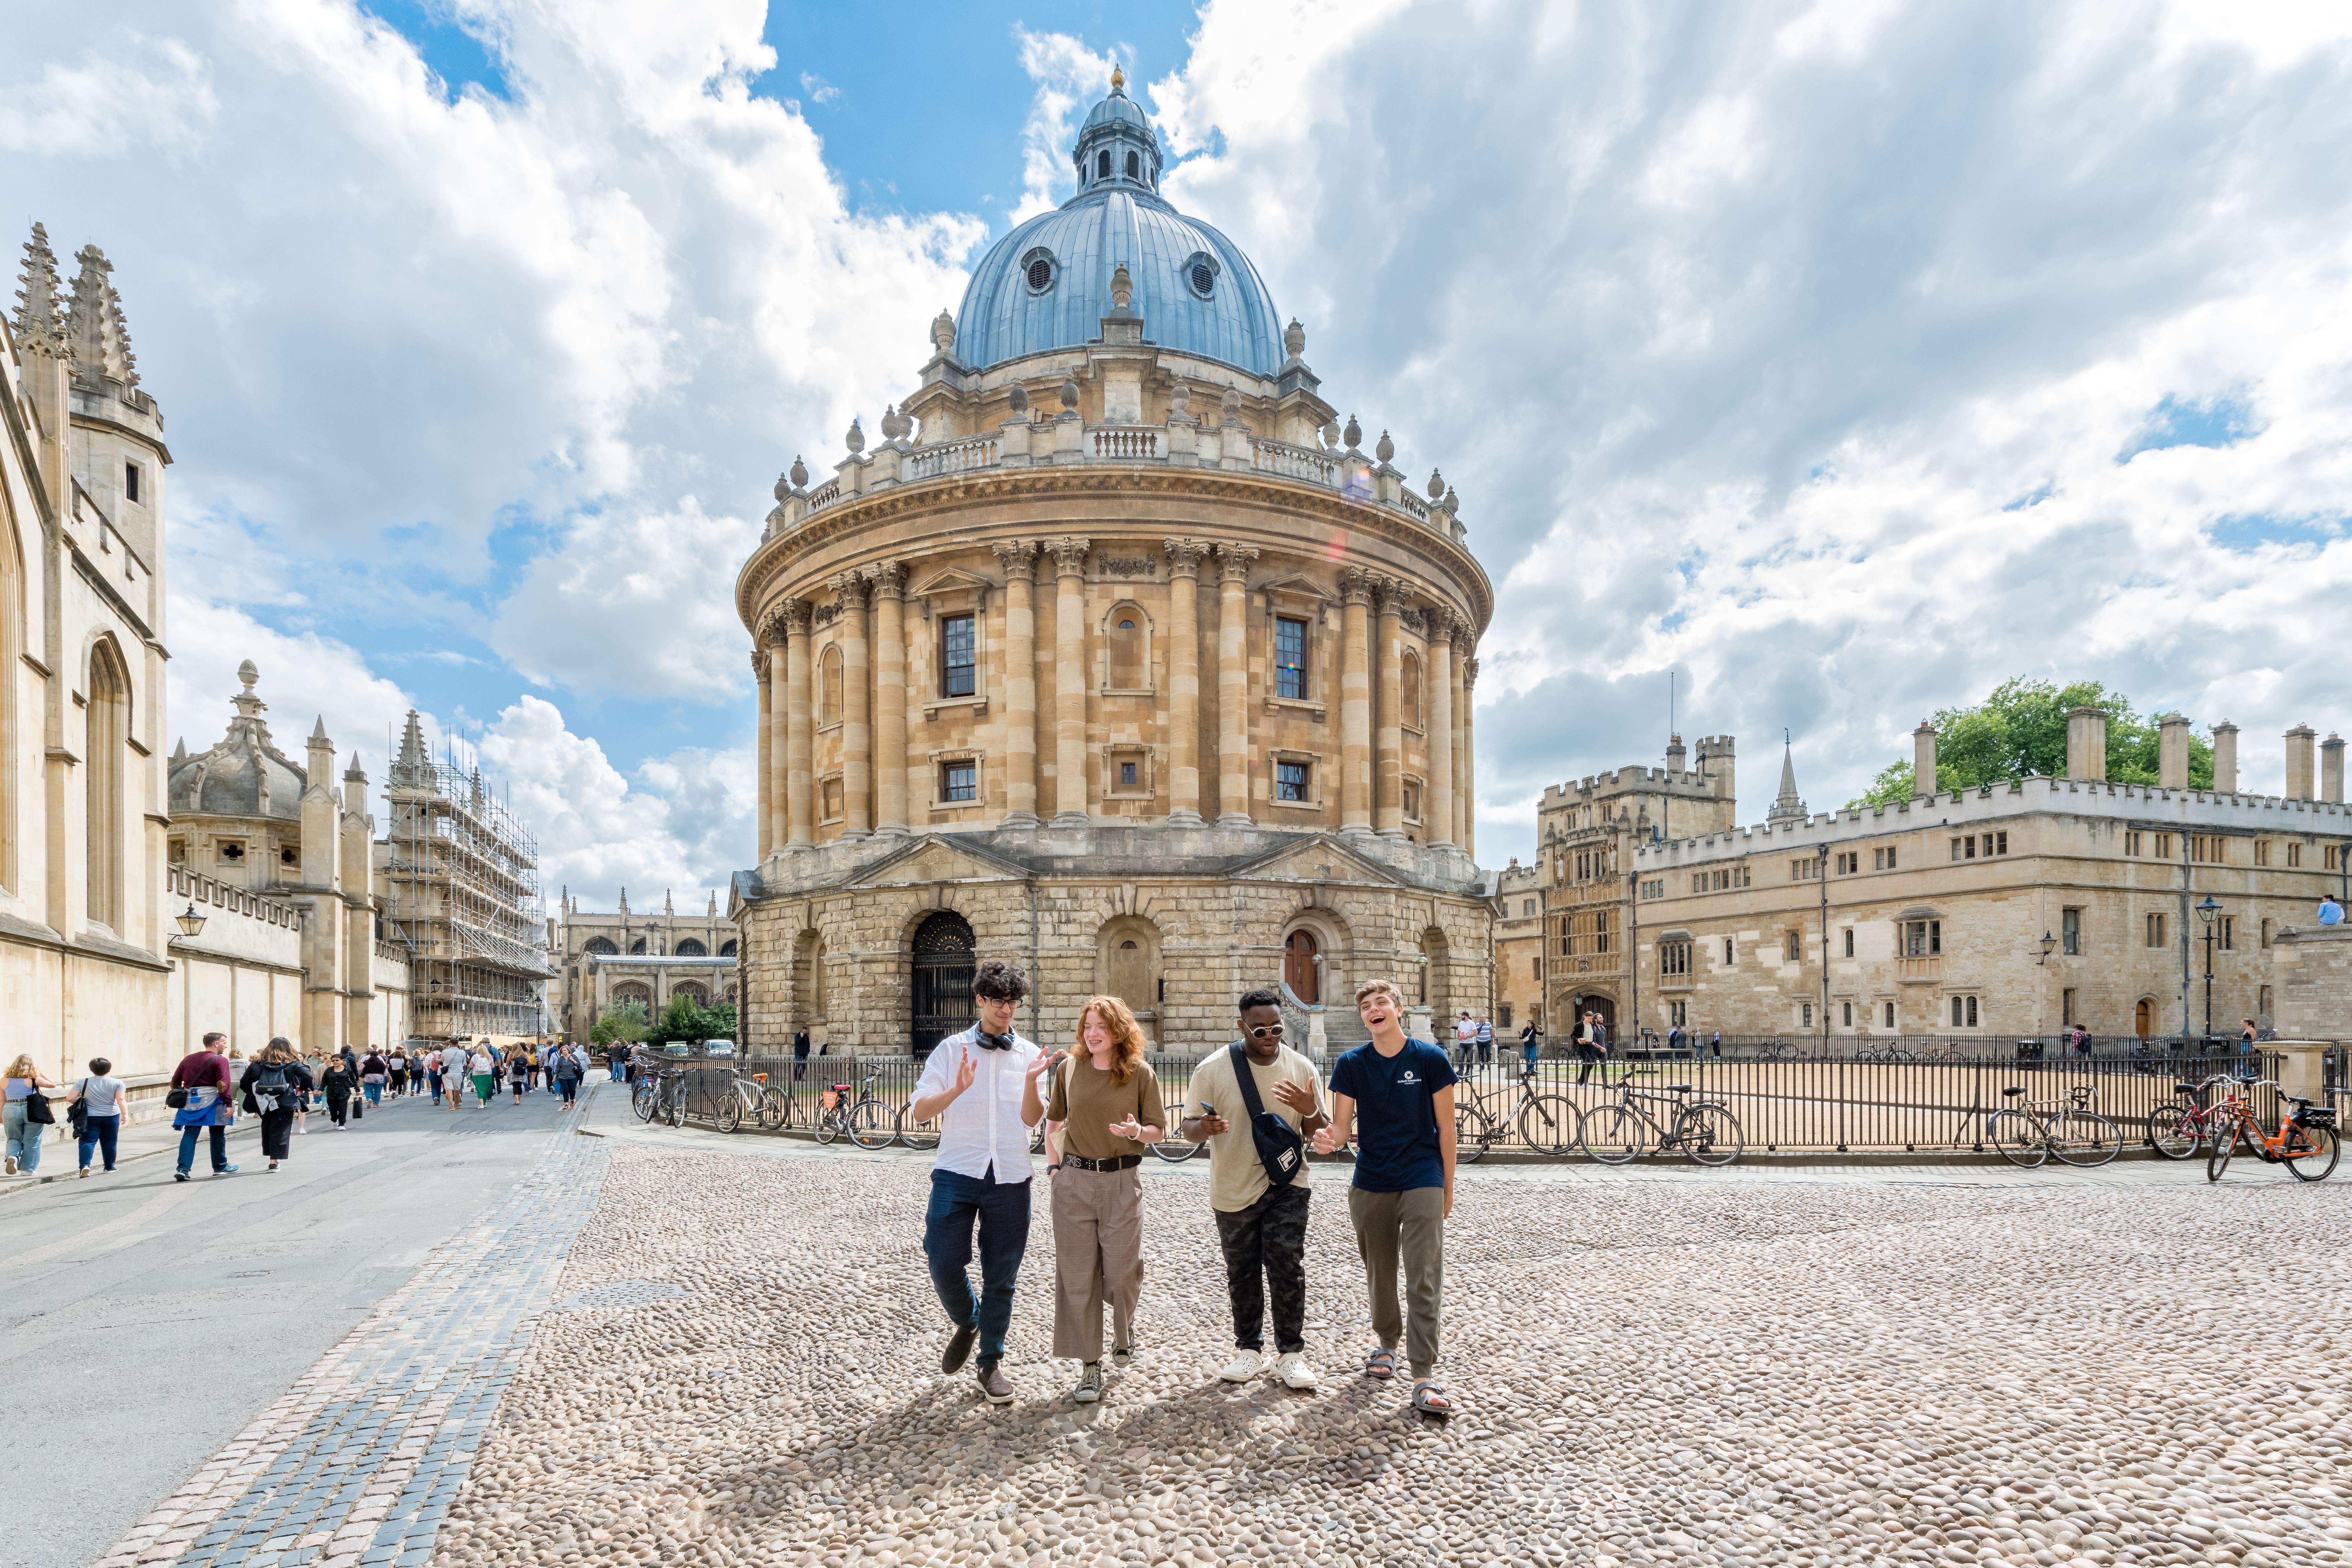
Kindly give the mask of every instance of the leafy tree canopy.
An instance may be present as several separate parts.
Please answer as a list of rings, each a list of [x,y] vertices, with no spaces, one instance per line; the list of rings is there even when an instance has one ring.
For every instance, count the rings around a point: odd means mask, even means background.
[[[646,1012],[642,1004],[633,999],[605,1009],[591,1028],[590,1042],[601,1047],[617,1043],[632,1044],[646,1039],[648,1026]]]
[[[2096,706],[2106,714],[2106,773],[2110,781],[2149,785],[2158,783],[2160,724],[2138,715],[2125,696],[2091,680],[2063,685],[2020,677],[2001,683],[1978,706],[1938,710],[1930,721],[1937,732],[1937,790],[1948,791],[2012,781],[2031,775],[2063,776],[2065,771],[2067,713],[2077,705]],[[1883,769],[1862,798],[1848,803],[1848,808],[1902,804],[1917,794],[1913,761],[1906,758]],[[2211,739],[2191,731],[2189,781],[2192,787],[2211,788],[2214,775]]]
[[[709,1009],[699,1006],[689,994],[675,994],[659,1019],[644,1037],[651,1043],[662,1044],[673,1041],[698,1042],[709,1039],[734,1039],[737,1026],[736,1009],[730,1005]]]

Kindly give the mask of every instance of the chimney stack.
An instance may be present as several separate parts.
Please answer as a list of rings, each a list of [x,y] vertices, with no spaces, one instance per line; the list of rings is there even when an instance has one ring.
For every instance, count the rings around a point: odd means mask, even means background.
[[[2316,798],[2315,785],[2315,731],[2306,723],[2285,731],[2285,799],[2308,800]]]
[[[2345,799],[2345,741],[2332,731],[2326,741],[2320,744],[2320,799],[2341,805]]]
[[[1915,796],[1933,796],[1937,791],[1937,733],[1927,721],[1924,720],[1913,733],[1915,747]]]
[[[1678,778],[1685,770],[1685,750],[1682,738],[1678,733],[1670,736],[1670,742],[1666,755],[1669,778]]]
[[[2082,705],[2070,710],[2068,717],[2066,770],[2068,778],[2101,782],[2106,779],[2106,721],[2104,710],[2095,706]]]
[[[2214,751],[2215,791],[2224,794],[2236,794],[2238,789],[2237,750],[2238,727],[2225,720],[2216,723],[2212,730]]]
[[[2159,788],[2186,790],[2189,785],[2190,721],[2178,711],[2159,717]]]

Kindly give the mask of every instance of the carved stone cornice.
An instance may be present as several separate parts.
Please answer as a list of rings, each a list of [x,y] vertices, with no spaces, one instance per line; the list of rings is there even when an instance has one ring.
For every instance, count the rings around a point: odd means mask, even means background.
[[[902,562],[894,559],[883,562],[868,569],[866,574],[876,597],[882,600],[902,600],[907,569]]]
[[[787,636],[797,635],[804,637],[810,634],[814,605],[807,598],[791,597],[782,602],[780,612]]]
[[[1013,539],[992,542],[991,547],[1008,582],[1021,580],[1034,583],[1036,545],[1033,541]]]
[[[1171,537],[1163,540],[1162,546],[1169,562],[1169,574],[1171,580],[1178,577],[1197,578],[1200,562],[1213,548],[1208,542],[1197,539]]]
[[[1054,555],[1057,577],[1084,576],[1086,557],[1090,550],[1090,540],[1077,536],[1063,536],[1045,542],[1045,548]]]
[[[1262,554],[1258,548],[1220,542],[1215,547],[1223,582],[1245,584],[1251,564]]]

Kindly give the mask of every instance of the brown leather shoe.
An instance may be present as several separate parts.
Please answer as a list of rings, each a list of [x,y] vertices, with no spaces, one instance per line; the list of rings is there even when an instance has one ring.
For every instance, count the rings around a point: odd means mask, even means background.
[[[977,1369],[978,1379],[984,1395],[989,1403],[998,1405],[1011,1403],[1015,1396],[1013,1387],[1002,1372],[1000,1363],[981,1363]]]
[[[942,1356],[941,1370],[943,1374],[951,1374],[960,1372],[968,1360],[977,1336],[977,1325],[966,1324],[955,1330]]]

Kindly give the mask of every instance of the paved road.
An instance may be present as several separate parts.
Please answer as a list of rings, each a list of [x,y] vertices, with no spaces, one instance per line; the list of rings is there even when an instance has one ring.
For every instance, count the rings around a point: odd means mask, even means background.
[[[0,1263],[0,1379],[12,1417],[0,1427],[0,1568],[75,1568],[91,1562],[291,1386],[442,1244],[513,1187],[541,1154],[559,1119],[557,1097],[539,1092],[522,1105],[446,1112],[416,1097],[383,1106],[349,1131],[331,1132],[316,1114],[283,1170],[268,1174],[254,1144],[234,1148],[240,1173],[174,1184],[168,1156],[137,1160],[115,1173],[20,1190],[0,1203],[9,1245]]]

